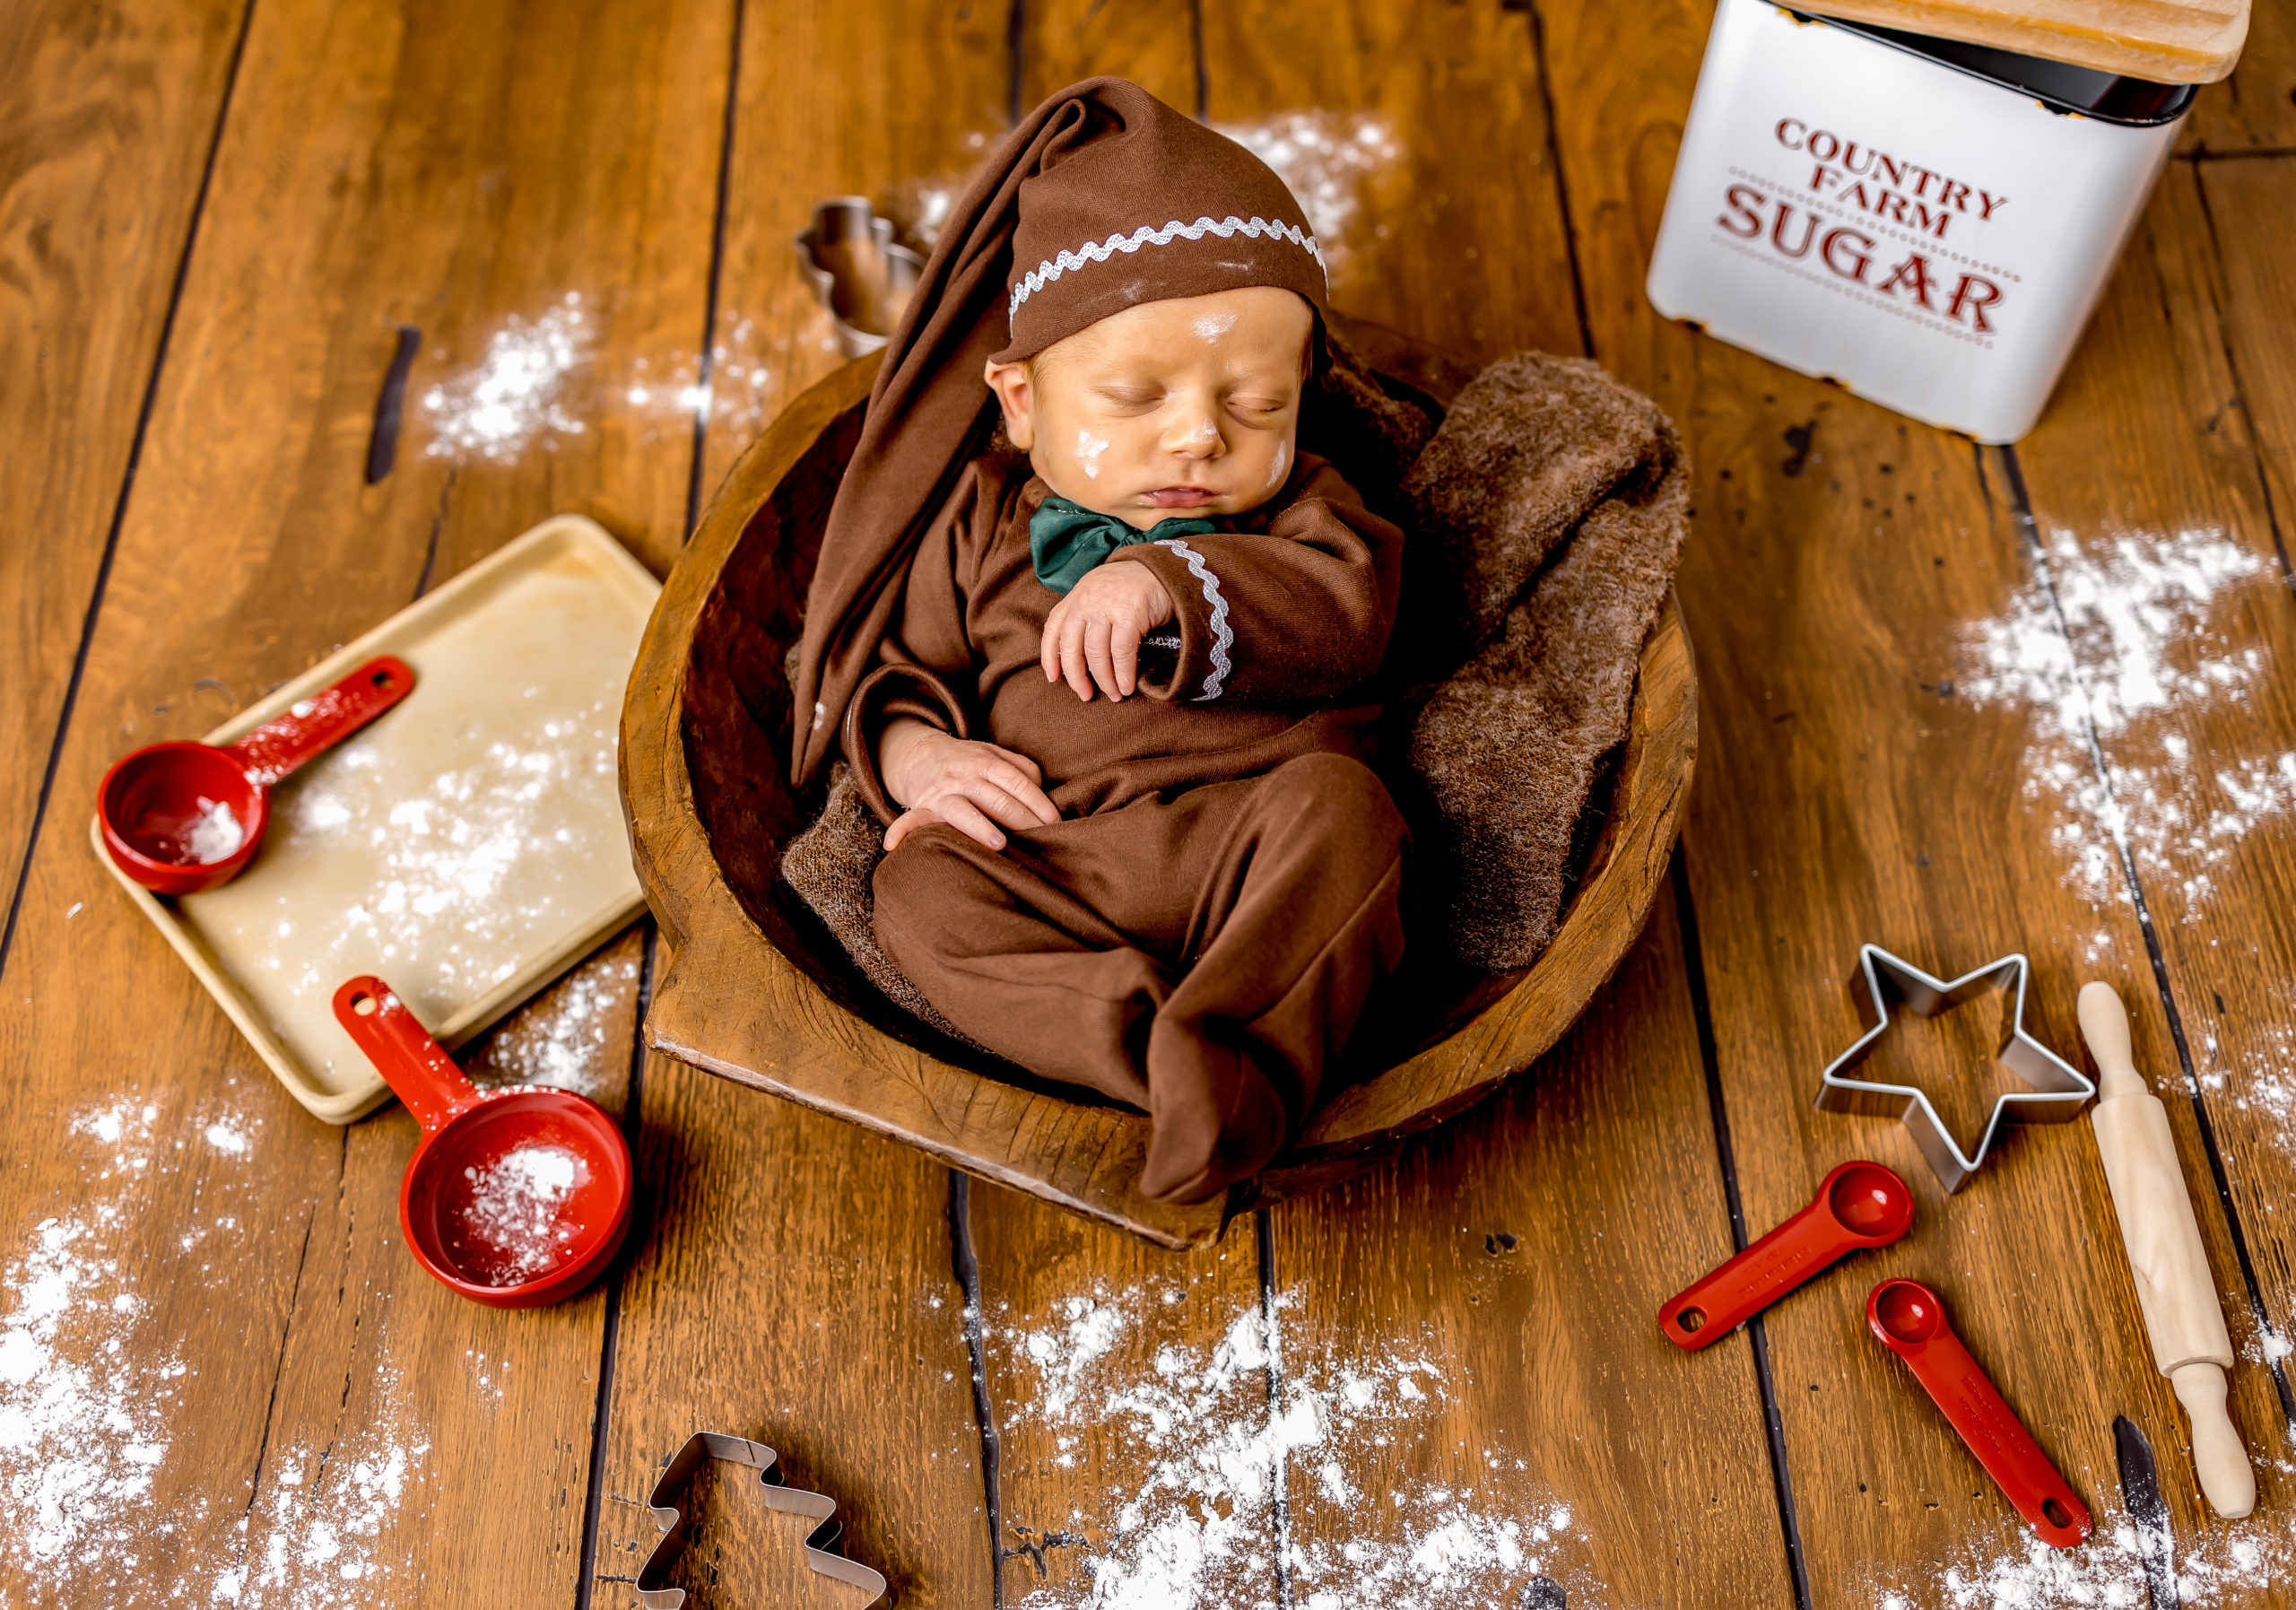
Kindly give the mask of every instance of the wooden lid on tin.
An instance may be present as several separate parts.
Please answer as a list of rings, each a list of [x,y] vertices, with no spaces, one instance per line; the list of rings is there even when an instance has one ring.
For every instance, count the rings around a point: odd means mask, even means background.
[[[2164,83],[2199,83],[2222,80],[2233,70],[2247,34],[2250,0],[1824,0],[1811,8],[1822,14],[2074,64],[2099,71]]]

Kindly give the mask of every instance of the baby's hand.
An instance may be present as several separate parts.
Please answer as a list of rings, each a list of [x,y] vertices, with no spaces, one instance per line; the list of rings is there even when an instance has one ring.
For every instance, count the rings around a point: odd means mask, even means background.
[[[952,826],[991,849],[1002,849],[1007,840],[998,823],[1016,829],[1058,822],[1061,814],[1042,790],[1040,768],[1028,757],[987,742],[960,739],[911,718],[898,718],[890,723],[879,744],[879,770],[889,796],[906,809],[887,831],[884,843],[888,853],[914,830],[935,821]]]
[[[1109,561],[1089,570],[1048,617],[1040,642],[1040,661],[1048,683],[1065,679],[1082,701],[1090,701],[1095,685],[1112,701],[1119,701],[1135,691],[1138,650],[1143,637],[1174,616],[1174,606],[1169,593],[1149,566],[1139,563]]]

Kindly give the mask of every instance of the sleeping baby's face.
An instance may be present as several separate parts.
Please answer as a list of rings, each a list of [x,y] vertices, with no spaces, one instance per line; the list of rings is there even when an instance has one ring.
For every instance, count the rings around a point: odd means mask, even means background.
[[[985,377],[1002,405],[1007,433],[1055,494],[1144,530],[1166,518],[1233,517],[1265,502],[1282,487],[1291,469],[1313,317],[1309,305],[1296,293],[1275,287],[1247,287],[1204,296],[1141,303],[1057,343],[1027,362],[988,366]]]

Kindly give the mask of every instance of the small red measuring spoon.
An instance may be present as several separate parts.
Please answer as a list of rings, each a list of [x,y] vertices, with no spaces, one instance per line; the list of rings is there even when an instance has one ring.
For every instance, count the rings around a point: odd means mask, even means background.
[[[1749,1247],[1667,1301],[1659,1311],[1659,1325],[1668,1339],[1688,1351],[1703,1348],[1852,1251],[1890,1244],[1906,1235],[1914,1220],[1914,1198],[1902,1179],[1890,1169],[1871,1162],[1855,1161],[1839,1165],[1823,1179],[1813,1201]]]
[[[408,1248],[433,1276],[474,1301],[501,1308],[541,1307],[575,1294],[604,1269],[618,1249],[630,1221],[633,1174],[628,1145],[616,1122],[596,1104],[573,1092],[538,1085],[477,1090],[383,980],[369,975],[342,984],[334,996],[335,1015],[422,1125],[422,1135],[403,1179],[399,1215]]]
[[[1899,1278],[1877,1284],[1868,1298],[1867,1315],[1874,1334],[1902,1359],[1978,1459],[2041,1539],[2055,1547],[2070,1548],[2088,1537],[2093,1527],[2090,1511],[2036,1442],[1954,1332],[1935,1292],[1918,1282]]]
[[[226,748],[187,740],[144,746],[115,761],[99,787],[98,811],[106,846],[116,863],[133,879],[159,893],[181,896],[215,887],[236,875],[253,858],[268,822],[268,788],[402,701],[415,684],[414,672],[401,659],[387,656],[375,659]]]

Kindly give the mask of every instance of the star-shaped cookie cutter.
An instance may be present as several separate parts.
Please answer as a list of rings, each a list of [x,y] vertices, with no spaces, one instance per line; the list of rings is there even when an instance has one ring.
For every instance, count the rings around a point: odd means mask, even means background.
[[[1816,1105],[1821,1110],[1900,1117],[1948,1194],[1957,1191],[1982,1164],[2013,1107],[2026,1121],[2064,1122],[2076,1116],[2096,1094],[2095,1083],[2031,1035],[2022,1023],[2031,963],[2023,953],[2013,953],[1946,983],[1875,945],[1861,945],[1861,967],[1878,1021],[1824,1070]],[[1890,1025],[1892,1000],[1900,1001],[1918,1016],[1933,1017],[1983,993],[2005,988],[2013,980],[2015,993],[2010,1031],[1996,1057],[2034,1090],[2001,1094],[1973,1156],[1962,1153],[1926,1094],[1916,1087],[1850,1078],[1847,1071],[1865,1061]]]
[[[648,1499],[648,1508],[664,1534],[636,1578],[638,1603],[648,1610],[680,1610],[687,1597],[683,1589],[665,1585],[669,1569],[684,1548],[694,1521],[691,1510],[680,1501],[682,1491],[703,1464],[714,1459],[757,1469],[768,1508],[800,1515],[817,1523],[804,1543],[807,1562],[814,1572],[874,1594],[860,1610],[881,1605],[888,1585],[881,1573],[831,1552],[841,1536],[841,1524],[834,1519],[836,1503],[825,1495],[781,1484],[778,1455],[770,1447],[724,1433],[696,1431],[664,1468]]]

